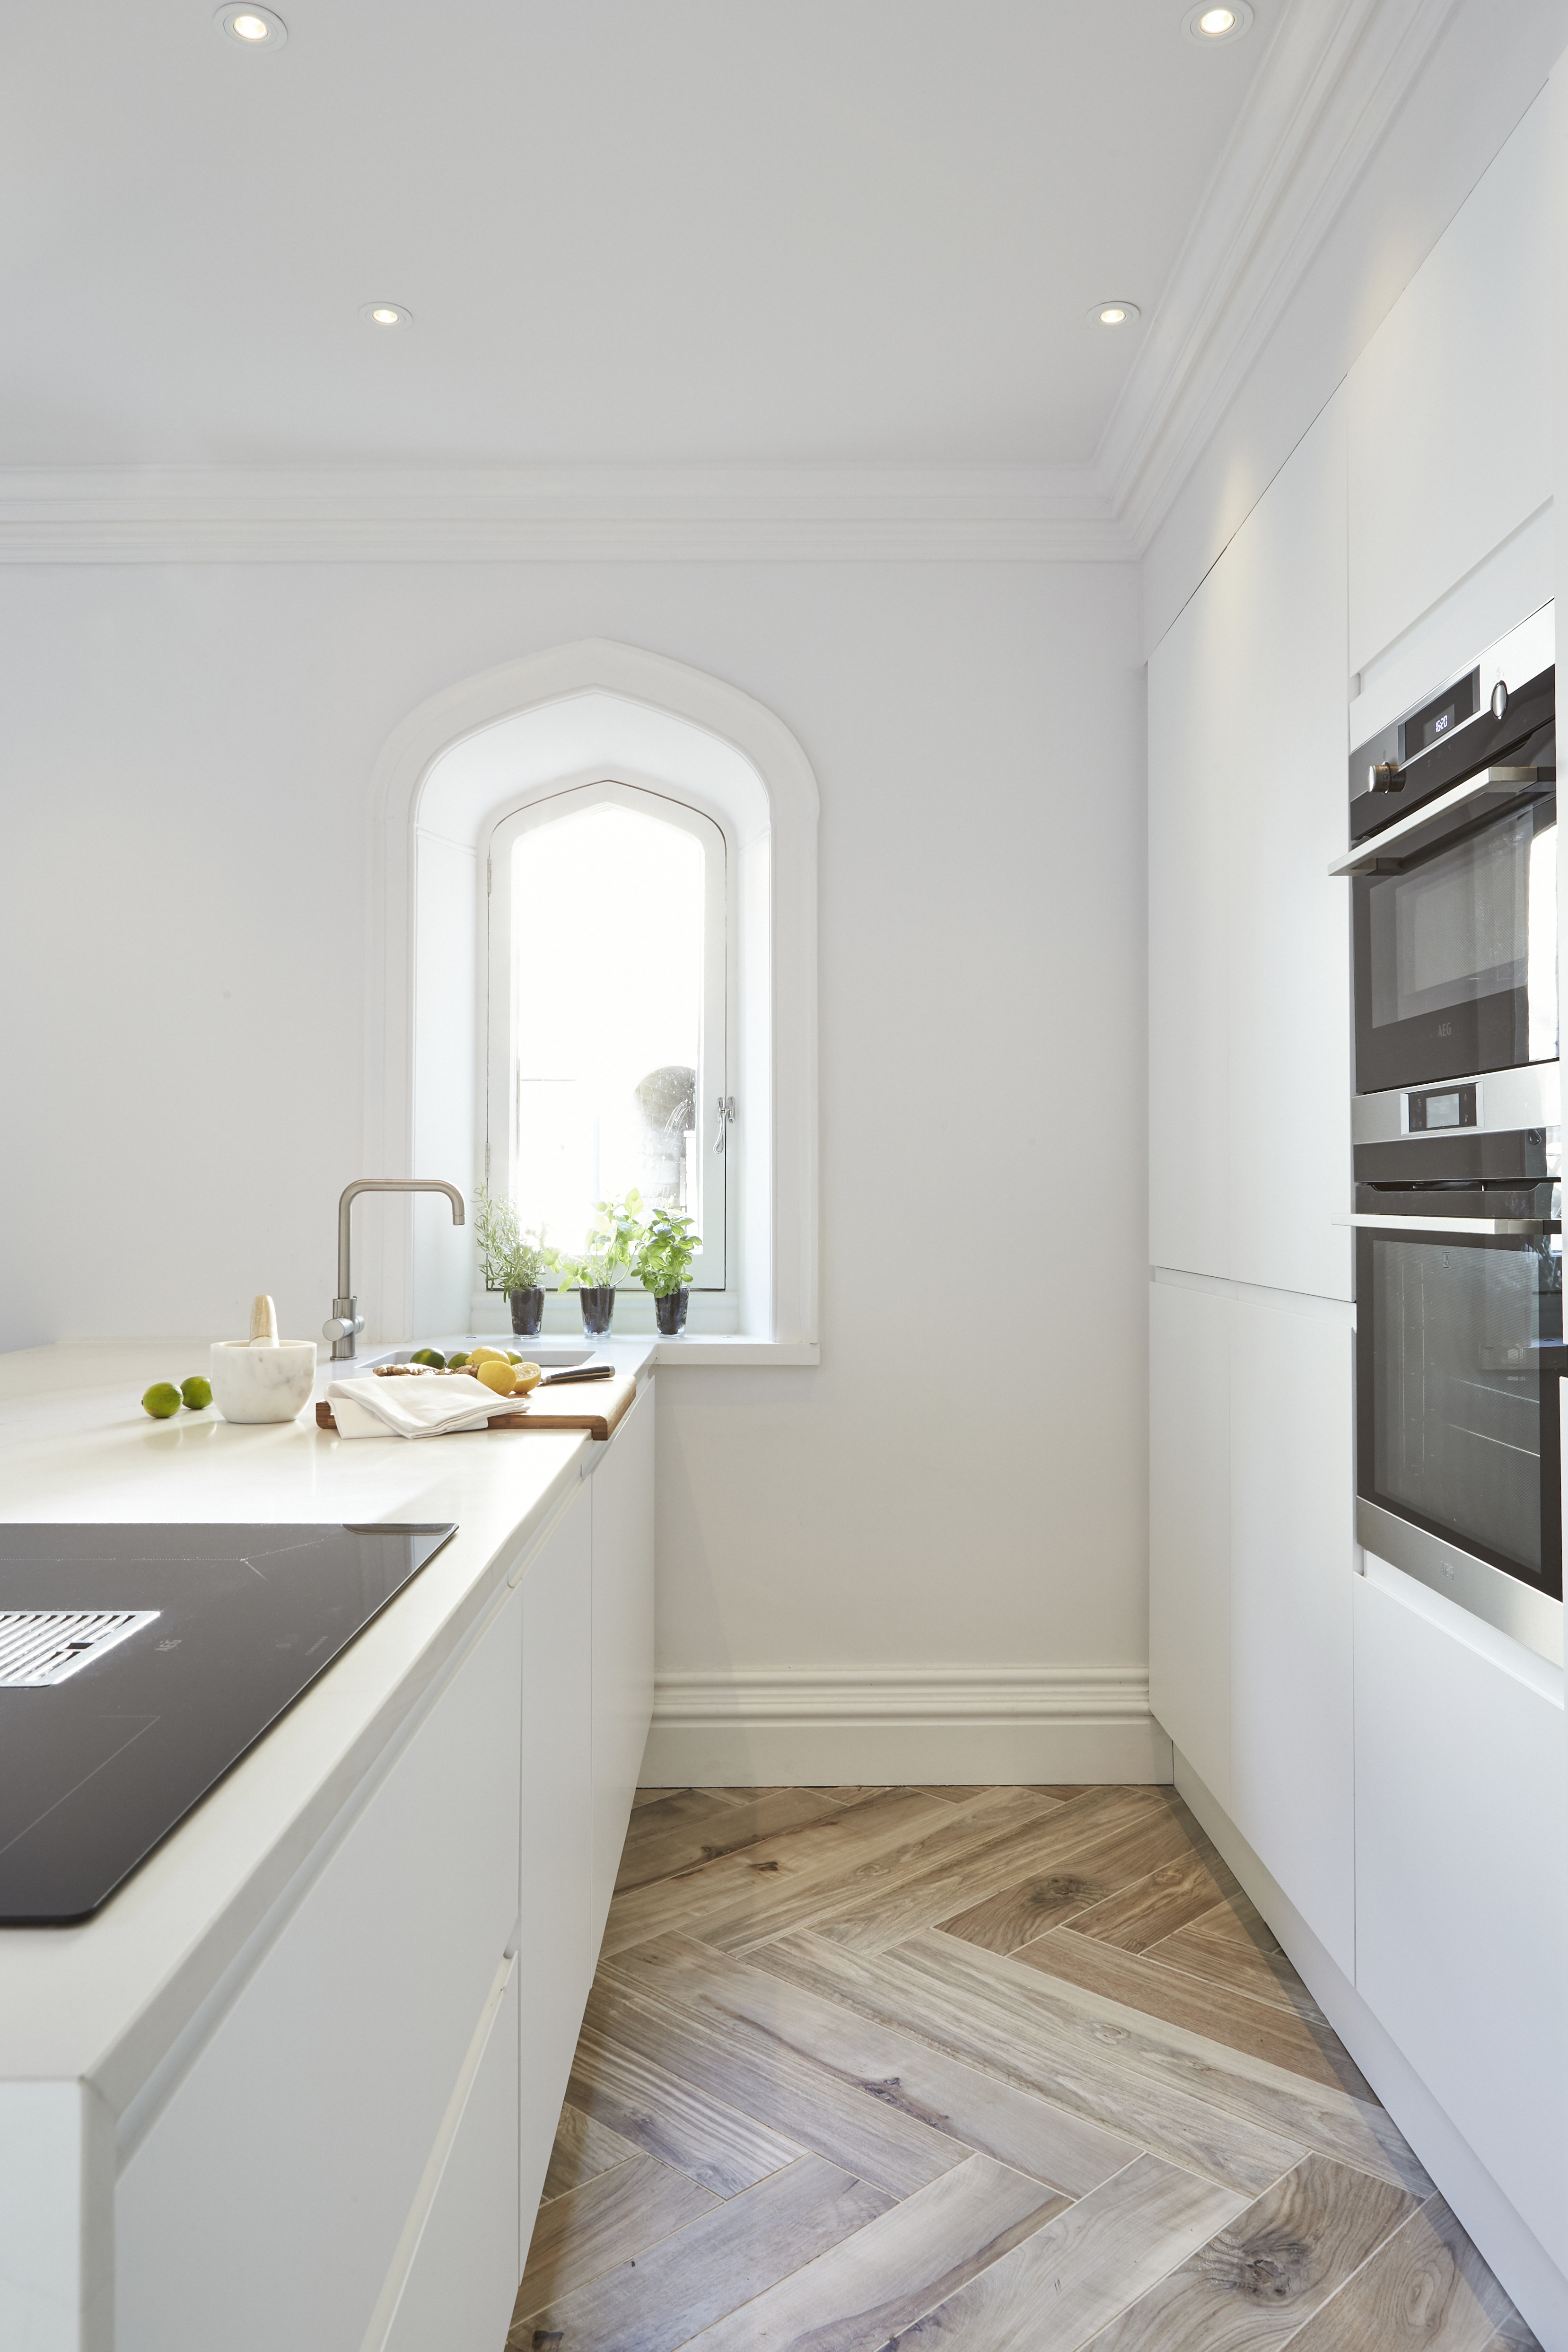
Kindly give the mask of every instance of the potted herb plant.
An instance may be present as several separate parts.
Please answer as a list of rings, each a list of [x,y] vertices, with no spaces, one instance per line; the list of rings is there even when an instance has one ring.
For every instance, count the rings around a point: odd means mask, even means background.
[[[560,1291],[579,1290],[585,1333],[595,1336],[605,1334],[612,1325],[617,1281],[632,1271],[643,1237],[642,1199],[635,1188],[620,1200],[599,1202],[581,1255],[572,1257],[551,1253]]]
[[[544,1299],[542,1276],[554,1264],[554,1253],[546,1248],[543,1229],[526,1231],[520,1227],[516,1205],[507,1198],[498,1198],[482,1185],[476,1195],[475,1227],[486,1289],[503,1291],[507,1297],[514,1334],[535,1336],[540,1331]]]
[[[701,1238],[693,1229],[694,1220],[658,1205],[648,1213],[633,1270],[644,1288],[653,1297],[658,1330],[665,1336],[675,1336],[685,1330],[689,1299],[689,1276],[693,1262],[701,1246]]]

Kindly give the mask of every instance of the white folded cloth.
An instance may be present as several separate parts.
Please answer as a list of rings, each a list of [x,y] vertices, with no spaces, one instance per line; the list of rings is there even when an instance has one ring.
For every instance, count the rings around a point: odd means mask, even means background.
[[[361,1378],[330,1382],[327,1393],[340,1437],[399,1437],[411,1438],[482,1429],[494,1412],[517,1410],[523,1399],[497,1394],[473,1377],[461,1373],[441,1377]]]

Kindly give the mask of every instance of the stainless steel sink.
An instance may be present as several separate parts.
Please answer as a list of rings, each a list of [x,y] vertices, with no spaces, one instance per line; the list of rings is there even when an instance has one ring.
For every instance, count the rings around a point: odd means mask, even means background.
[[[591,1348],[534,1343],[508,1334],[485,1334],[438,1338],[420,1344],[433,1347],[444,1355],[470,1350],[481,1345],[515,1349],[518,1354],[547,1370],[576,1368],[592,1360],[596,1352]],[[360,1358],[350,1370],[368,1371],[380,1365],[410,1362],[416,1349],[411,1345]]]

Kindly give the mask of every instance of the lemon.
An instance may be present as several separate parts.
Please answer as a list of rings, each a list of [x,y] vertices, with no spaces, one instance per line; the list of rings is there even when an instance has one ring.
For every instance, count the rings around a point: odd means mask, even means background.
[[[512,1392],[514,1382],[512,1367],[502,1359],[489,1358],[476,1367],[476,1376],[480,1382],[498,1394],[507,1395]]]
[[[180,1392],[184,1406],[193,1411],[200,1411],[211,1405],[213,1399],[211,1385],[205,1377],[193,1376],[182,1382]]]
[[[181,1391],[171,1383],[166,1381],[153,1384],[144,1393],[141,1401],[144,1411],[154,1418],[164,1419],[172,1416],[180,1410],[182,1400]]]
[[[440,1370],[446,1368],[446,1359],[436,1350],[427,1348],[413,1353],[410,1360],[412,1362]]]
[[[541,1382],[543,1376],[541,1367],[535,1362],[521,1360],[516,1365],[514,1374],[515,1391],[525,1393],[530,1391]]]

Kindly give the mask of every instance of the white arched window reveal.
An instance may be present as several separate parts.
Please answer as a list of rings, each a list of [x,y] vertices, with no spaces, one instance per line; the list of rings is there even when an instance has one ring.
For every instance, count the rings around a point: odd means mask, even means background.
[[[730,1366],[817,1362],[816,783],[802,747],[779,717],[725,680],[641,648],[591,638],[527,656],[450,685],[407,714],[382,748],[371,789],[371,940],[368,978],[365,1171],[444,1176],[467,1187],[484,1179],[488,1120],[489,941],[486,861],[498,824],[613,778],[622,786],[710,820],[723,840],[727,899],[724,1093],[736,1106],[724,1156],[725,1290],[695,1292],[686,1336],[659,1342],[659,1360]],[[378,1338],[506,1328],[505,1302],[476,1290],[472,1226],[453,1229],[444,1203],[420,1195],[366,1226],[356,1262]],[[601,948],[606,929],[584,877],[550,901],[570,910],[570,959],[580,973]],[[615,1328],[651,1332],[653,1303],[635,1286],[622,1288]],[[698,1150],[705,1186],[714,1181],[713,1077],[704,1081]],[[547,1301],[546,1331],[579,1330],[575,1299]]]
[[[739,1215],[738,1164],[726,1150],[721,1106],[730,1098],[731,868],[724,831],[710,816],[658,788],[607,779],[542,793],[496,823],[486,852],[486,1178],[493,1192],[511,1197],[524,1229],[544,1228],[556,1246],[579,1251],[597,1202],[637,1190],[645,1206],[663,1205],[692,1218],[703,1243],[691,1286],[710,1311],[725,1295]]]

